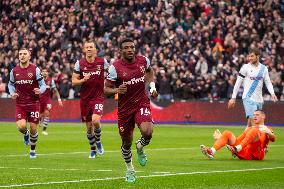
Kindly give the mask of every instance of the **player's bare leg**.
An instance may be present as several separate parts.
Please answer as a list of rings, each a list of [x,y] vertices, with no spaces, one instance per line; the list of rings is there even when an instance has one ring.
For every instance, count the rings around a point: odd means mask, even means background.
[[[136,179],[134,167],[132,163],[132,156],[131,147],[133,139],[133,133],[129,136],[121,136],[122,142],[121,150],[122,156],[124,159],[126,166],[127,169],[125,178],[127,182],[131,183],[135,182]]]
[[[38,124],[34,123],[31,123],[30,121],[30,147],[31,145],[30,150],[30,158],[36,158],[36,154],[35,151],[36,145],[38,138],[38,134],[37,130]]]
[[[94,128],[94,133],[95,137],[96,145],[98,152],[99,155],[102,155],[104,153],[104,149],[101,141],[101,124],[100,122],[101,116],[96,114],[93,114],[92,117],[92,121]]]
[[[16,122],[18,130],[24,135],[23,139],[24,143],[24,145],[28,146],[29,144],[29,131],[26,126],[26,120],[24,119],[22,119]]]
[[[141,137],[136,143],[137,154],[139,163],[141,166],[145,166],[147,161],[147,157],[144,151],[144,147],[149,144],[152,137],[153,129],[153,124],[150,122],[143,122],[139,127],[141,133]]]
[[[95,158],[96,156],[96,151],[95,140],[95,136],[92,122],[90,121],[88,122],[86,122],[86,134],[89,141],[90,147],[90,153],[89,158]]]
[[[42,121],[43,122],[41,122],[43,126],[42,133],[44,135],[48,135],[47,129],[49,121],[49,114],[50,114],[48,110],[45,110],[43,114]]]

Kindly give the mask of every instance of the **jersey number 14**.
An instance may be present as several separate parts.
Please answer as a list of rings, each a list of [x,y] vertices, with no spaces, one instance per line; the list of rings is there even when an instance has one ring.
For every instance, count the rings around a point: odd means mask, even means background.
[[[142,108],[140,109],[141,115],[147,116],[151,114],[148,108]]]

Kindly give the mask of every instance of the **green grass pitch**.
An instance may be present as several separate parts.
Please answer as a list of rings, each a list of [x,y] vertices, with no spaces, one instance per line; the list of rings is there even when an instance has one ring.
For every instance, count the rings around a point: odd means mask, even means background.
[[[276,142],[270,144],[268,153],[263,161],[244,161],[233,159],[227,149],[223,149],[216,154],[214,160],[208,160],[201,153],[199,148],[200,144],[211,145],[213,141],[212,134],[217,127],[222,131],[228,129],[232,131],[237,135],[243,131],[244,127],[200,126],[193,126],[155,125],[152,143],[145,149],[149,159],[145,167],[139,166],[134,145],[132,149],[134,166],[137,172],[137,182],[132,184],[124,182],[125,166],[120,151],[121,142],[116,125],[103,124],[102,140],[105,150],[105,154],[94,159],[88,159],[89,151],[88,142],[85,135],[85,126],[80,123],[49,123],[49,136],[43,136],[40,132],[37,148],[38,159],[30,159],[27,155],[30,149],[23,145],[22,136],[16,129],[15,123],[0,122],[0,188],[10,187],[21,188],[96,188],[104,189],[121,188],[157,189],[172,188],[176,189],[185,188],[271,188],[284,188],[284,128],[274,128],[277,138]],[[139,130],[135,128],[135,140],[139,139]]]

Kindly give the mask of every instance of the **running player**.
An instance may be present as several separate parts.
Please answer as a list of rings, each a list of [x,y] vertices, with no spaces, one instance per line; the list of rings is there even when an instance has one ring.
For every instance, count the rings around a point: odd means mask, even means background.
[[[85,57],[76,62],[74,69],[74,72],[72,76],[72,84],[73,86],[77,85],[81,86],[80,93],[81,100],[80,101],[81,113],[81,117],[82,121],[86,123],[86,134],[91,148],[89,158],[96,158],[96,148],[97,146],[98,154],[102,155],[105,151],[101,142],[101,125],[100,120],[103,113],[104,97],[104,70],[107,70],[109,65],[106,59],[101,58],[97,56],[97,52],[96,47],[94,42],[90,41],[85,41],[83,48],[83,52],[85,53]]]
[[[48,69],[46,68],[42,68],[42,75],[44,79],[46,86],[46,91],[42,94],[40,96],[40,112],[41,124],[43,125],[42,134],[44,135],[48,135],[47,129],[49,121],[49,115],[52,107],[51,102],[51,93],[55,92],[55,93],[57,97],[59,106],[63,107],[63,104],[58,91],[55,84],[54,80],[50,77],[49,76]]]
[[[149,144],[152,137],[153,129],[152,118],[150,106],[150,100],[145,89],[145,85],[146,79],[150,86],[150,92],[153,97],[157,97],[157,93],[154,81],[154,72],[151,67],[150,60],[146,57],[138,55],[135,55],[135,45],[133,40],[129,39],[123,39],[120,44],[120,50],[122,57],[122,59],[117,60],[110,66],[105,88],[105,93],[108,95],[113,95],[118,93],[118,127],[122,142],[121,151],[123,157],[126,164],[127,171],[126,172],[126,182],[136,182],[135,171],[132,162],[132,156],[131,147],[133,139],[133,131],[135,127],[135,124],[137,124],[142,136],[136,143],[136,148],[139,162],[141,166],[145,166],[147,161],[146,155],[144,151],[144,147]]]
[[[18,129],[24,136],[24,143],[27,147],[30,143],[30,158],[36,158],[35,150],[38,137],[37,127],[38,125],[40,116],[39,111],[39,95],[43,93],[47,89],[45,84],[39,68],[34,65],[29,63],[31,56],[29,50],[24,48],[19,50],[19,59],[20,63],[16,67],[11,70],[10,75],[10,80],[8,85],[9,89],[12,99],[16,99],[16,122]],[[26,124],[28,120],[30,126],[30,130],[28,130]]]

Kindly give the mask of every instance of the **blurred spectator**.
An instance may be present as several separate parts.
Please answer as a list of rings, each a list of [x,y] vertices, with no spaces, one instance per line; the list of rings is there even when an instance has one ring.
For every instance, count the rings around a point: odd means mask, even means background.
[[[1,0],[0,5],[0,72],[3,82],[7,84],[8,80],[7,74],[17,63],[17,49],[24,47],[29,48],[32,54],[32,62],[40,67],[47,66],[51,72],[51,76],[56,80],[61,92],[65,94],[65,98],[79,97],[78,89],[68,86],[75,62],[82,57],[81,46],[86,39],[92,39],[97,42],[98,55],[107,57],[110,62],[119,57],[118,44],[123,37],[132,37],[137,45],[137,52],[146,55],[151,61],[153,67],[157,74],[164,69],[166,77],[162,79],[158,77],[157,83],[163,99],[179,98],[186,99],[218,99],[227,97],[231,92],[232,77],[236,77],[242,64],[247,63],[246,58],[249,48],[254,47],[261,49],[264,58],[262,62],[270,68],[275,79],[273,83],[280,91],[283,87],[284,75],[284,32],[284,25],[283,18],[284,14],[283,1],[279,0],[261,0],[257,1],[241,0],[222,0],[216,1],[204,0],[200,1],[192,0],[131,0],[127,1],[117,0],[106,1],[66,0],[58,1],[54,0],[42,1],[37,0],[31,1],[27,4],[20,0]],[[67,95],[71,89],[72,95]],[[280,75],[281,82],[277,76]]]
[[[171,83],[169,75],[166,74],[164,70],[161,70],[160,73],[160,75],[158,75],[157,82],[158,83],[157,86],[158,94],[159,92],[158,100],[161,101],[167,100],[168,101],[172,99],[172,89],[170,83]]]
[[[2,78],[0,78],[0,97],[7,97],[6,88],[6,84],[2,82]]]
[[[61,81],[59,85],[59,86],[60,91],[59,89],[60,96],[64,99],[68,99],[69,95],[69,92],[71,88],[71,83],[66,74],[64,74]]]

